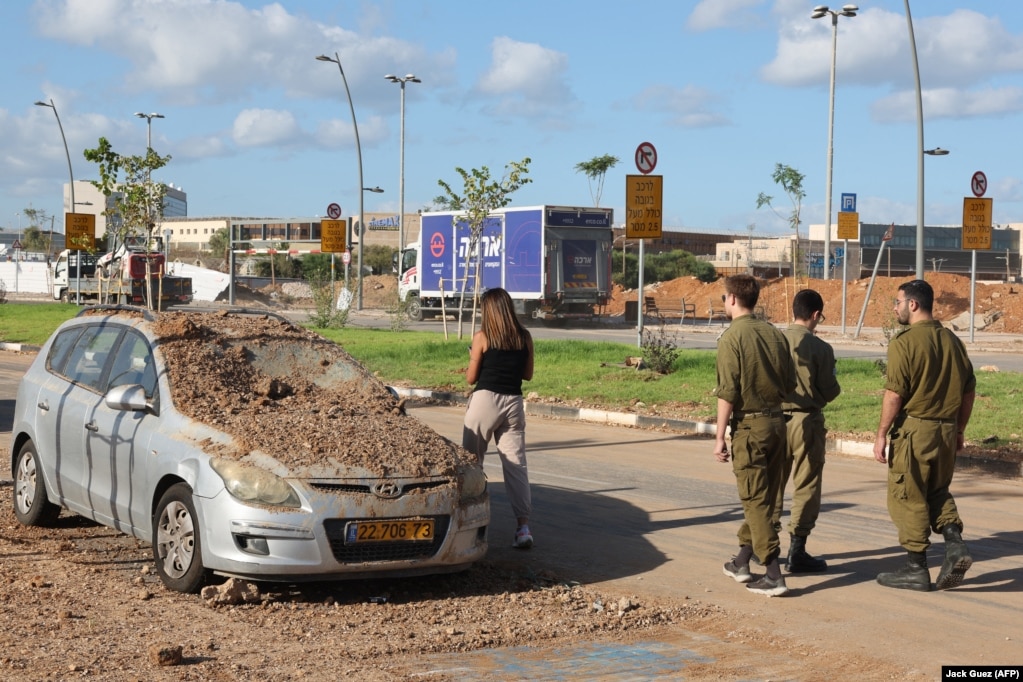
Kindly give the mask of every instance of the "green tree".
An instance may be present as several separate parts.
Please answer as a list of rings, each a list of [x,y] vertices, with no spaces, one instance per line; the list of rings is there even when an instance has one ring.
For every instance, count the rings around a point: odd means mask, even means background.
[[[228,228],[224,227],[217,230],[211,235],[208,243],[211,253],[216,257],[223,258],[225,265],[229,260],[230,241]]]
[[[167,185],[152,182],[152,172],[165,166],[170,160],[171,156],[160,156],[150,147],[144,156],[125,156],[115,152],[107,139],[100,136],[97,148],[84,150],[86,160],[98,164],[100,179],[91,183],[106,196],[114,198],[113,205],[103,213],[108,219],[108,225],[115,225],[113,249],[119,247],[128,237],[145,235],[147,247],[151,242],[153,234],[163,217],[163,205]]]
[[[801,223],[801,202],[806,195],[803,189],[803,181],[806,176],[790,166],[777,163],[771,179],[781,187],[791,201],[793,208],[787,219],[772,204],[773,197],[762,192],[758,195],[757,204],[758,209],[766,205],[777,215],[786,220],[795,233],[796,239],[796,244],[792,268],[795,276],[797,264],[802,261],[799,255],[800,247],[800,238],[799,227]]]
[[[464,308],[465,291],[473,255],[478,258],[480,240],[486,220],[494,210],[508,205],[511,201],[511,194],[532,181],[527,175],[531,159],[527,156],[518,162],[512,162],[506,165],[506,175],[500,180],[492,180],[488,166],[468,171],[456,166],[456,171],[461,177],[464,185],[463,194],[456,193],[446,181],[438,180],[449,205],[457,208],[463,214],[454,218],[456,222],[463,221],[469,226],[470,238],[466,251],[465,272],[459,305],[459,330],[458,339],[462,339],[462,317],[461,312]],[[475,323],[475,312],[478,302],[480,282],[477,276],[473,293],[473,327]]]
[[[620,158],[607,154],[606,155],[594,157],[588,161],[578,163],[575,167],[576,171],[585,173],[588,178],[590,191],[595,207],[599,207],[605,181],[606,173],[620,161]]]
[[[42,252],[49,252],[52,240],[52,220],[44,210],[30,207],[22,210],[22,214],[28,219],[29,225],[23,229],[20,240],[25,251]],[[44,231],[44,226],[49,231]],[[47,221],[51,221],[48,227]]]
[[[363,260],[364,267],[370,267],[373,274],[383,274],[391,271],[393,262],[394,248],[379,244],[373,245],[367,245],[364,247]]]
[[[713,282],[718,278],[715,268],[709,263],[696,258],[693,254],[683,250],[672,251],[645,255],[645,271],[646,279],[652,282],[663,282],[687,276],[695,277],[703,282]],[[615,272],[612,277],[614,282],[627,289],[635,289],[638,285],[638,257],[635,253],[627,252],[624,257],[625,265],[624,272]],[[613,259],[621,259],[620,252],[614,251]]]

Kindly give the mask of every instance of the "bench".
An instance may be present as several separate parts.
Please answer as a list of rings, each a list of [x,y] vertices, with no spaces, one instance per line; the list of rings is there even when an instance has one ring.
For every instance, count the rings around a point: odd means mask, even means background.
[[[679,306],[675,306],[659,304],[654,296],[646,296],[644,299],[644,315],[657,316],[662,323],[669,317],[673,318],[679,316],[681,326],[687,317],[691,319],[695,320],[696,316],[696,308],[695,304],[691,302],[687,302],[685,298],[681,298]]]
[[[729,319],[727,314],[724,308],[723,301],[717,301],[713,298],[709,298],[708,317],[708,327],[714,319],[722,319],[722,324]]]

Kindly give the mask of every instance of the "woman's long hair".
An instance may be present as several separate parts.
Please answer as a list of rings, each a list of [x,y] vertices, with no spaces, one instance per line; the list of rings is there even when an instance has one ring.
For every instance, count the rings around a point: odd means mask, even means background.
[[[515,315],[512,301],[507,291],[502,288],[488,289],[481,297],[481,311],[482,315],[481,330],[487,338],[489,347],[500,350],[522,350],[526,345],[529,333],[521,324]]]

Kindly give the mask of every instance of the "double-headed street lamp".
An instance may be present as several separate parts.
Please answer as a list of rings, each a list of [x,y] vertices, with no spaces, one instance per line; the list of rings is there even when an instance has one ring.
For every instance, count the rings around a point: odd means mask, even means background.
[[[389,74],[384,77],[388,81],[400,84],[400,134],[399,187],[399,224],[398,243],[399,271],[397,277],[401,278],[401,255],[404,249],[404,159],[405,127],[405,89],[406,83],[421,83],[421,80],[412,74],[407,74],[404,78]]]
[[[830,94],[826,178],[826,217],[824,239],[824,266],[823,279],[829,279],[831,252],[832,181],[834,112],[837,45],[837,28],[839,16],[854,17],[859,8],[855,5],[849,4],[843,6],[841,10],[831,10],[828,6],[821,5],[814,8],[810,18],[817,19],[830,15],[832,22],[832,50],[830,76]]]
[[[343,83],[350,108],[353,125],[357,153],[358,167],[359,205],[359,225],[360,237],[357,252],[358,281],[356,302],[357,310],[363,310],[363,237],[365,233],[364,208],[364,198],[363,169],[360,140],[353,102],[345,74],[340,60],[339,53],[335,52],[334,58],[324,55],[320,55],[315,58],[320,61],[331,62],[337,64]]]
[[[145,118],[147,121],[147,150],[151,148],[151,127],[152,119],[157,118],[165,118],[164,115],[157,113],[146,114],[141,112],[136,112],[135,116],[139,118]]]
[[[146,192],[147,232],[147,238],[151,239],[154,223],[152,213],[152,208],[150,203],[152,190],[151,179],[151,170],[149,166],[149,154],[152,150],[151,141],[151,129],[152,119],[157,118],[165,118],[164,115],[157,113],[146,114],[141,112],[136,112],[135,116],[139,118],[145,118],[147,121],[147,145]]]

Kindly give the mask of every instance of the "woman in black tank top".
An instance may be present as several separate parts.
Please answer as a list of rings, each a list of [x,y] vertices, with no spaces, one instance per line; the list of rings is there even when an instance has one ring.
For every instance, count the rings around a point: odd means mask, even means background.
[[[528,523],[531,510],[531,500],[525,452],[525,417],[522,394],[522,382],[532,379],[534,361],[531,335],[516,318],[511,298],[504,289],[496,288],[486,291],[481,298],[481,328],[473,337],[466,376],[468,383],[475,385],[467,406],[463,429],[463,447],[476,454],[481,464],[492,437],[501,456],[505,487],[516,519],[516,530],[512,547],[527,549],[534,543]]]

